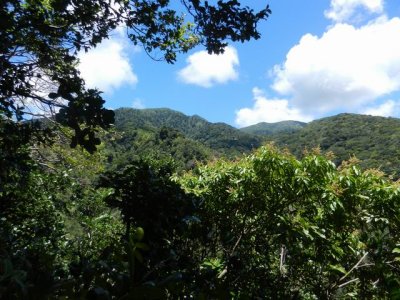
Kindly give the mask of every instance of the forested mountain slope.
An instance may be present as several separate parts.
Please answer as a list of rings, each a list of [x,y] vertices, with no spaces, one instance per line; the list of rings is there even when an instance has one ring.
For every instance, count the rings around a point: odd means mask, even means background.
[[[124,108],[115,110],[116,116],[115,129],[120,138],[111,142],[112,155],[118,156],[121,163],[129,157],[140,155],[144,153],[161,153],[172,157],[188,168],[195,161],[206,161],[214,157],[226,156],[232,158],[257,148],[268,141],[273,141],[282,148],[287,148],[299,158],[305,150],[320,147],[323,152],[332,152],[335,156],[334,161],[337,165],[353,156],[361,160],[361,167],[366,168],[377,168],[396,178],[400,177],[400,119],[351,114],[342,114],[313,121],[308,124],[296,121],[286,121],[275,123],[262,123],[247,127],[239,130],[224,123],[211,123],[198,116],[187,116],[182,113],[168,109],[135,109]]]
[[[273,123],[269,123],[263,122],[253,125],[246,127],[241,128],[240,130],[244,132],[253,134],[262,135],[269,135],[283,133],[290,133],[295,132],[301,129],[307,125],[307,123],[296,121],[288,120],[290,121],[284,121]]]
[[[293,133],[281,134],[274,135],[271,139],[275,141],[280,147],[286,147],[295,155],[300,156],[305,149],[310,149],[319,146],[323,152],[331,151],[335,155],[334,162],[338,165],[341,161],[349,159],[353,155],[361,160],[361,166],[365,168],[377,168],[389,175],[393,175],[397,178],[400,174],[400,119],[352,114],[340,114],[335,116],[325,118],[313,121],[308,124],[303,128]]]
[[[115,126],[117,131],[121,131],[128,133],[137,130],[143,130],[153,132],[159,131],[163,127],[176,130],[182,134],[187,138],[201,143],[213,150],[231,157],[237,155],[250,151],[261,146],[264,140],[262,137],[242,132],[235,128],[224,123],[211,123],[196,115],[192,116],[187,116],[182,113],[167,109],[141,109],[143,110],[123,108],[115,110]]]

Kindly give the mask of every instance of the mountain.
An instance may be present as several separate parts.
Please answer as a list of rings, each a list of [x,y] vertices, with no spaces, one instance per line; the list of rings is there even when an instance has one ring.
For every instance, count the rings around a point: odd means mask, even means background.
[[[297,156],[301,156],[304,149],[308,149],[320,147],[323,152],[327,152],[331,151],[335,156],[334,160],[337,165],[354,155],[361,160],[361,165],[365,168],[377,168],[396,178],[400,178],[400,119],[352,114],[340,114],[335,116],[316,120],[307,124],[301,129],[291,133],[283,133],[270,136],[269,139],[275,141],[278,146],[285,147]]]
[[[307,123],[302,122],[298,121],[294,121],[290,120],[291,121],[283,121],[274,123],[270,123],[262,122],[257,124],[242,128],[240,130],[247,133],[266,136],[281,133],[291,133],[297,131],[301,129],[307,125]]]
[[[187,116],[182,113],[165,108],[157,109],[135,109],[124,108],[115,110],[115,126],[118,131],[126,131],[126,129],[139,128],[152,131],[165,127],[174,129],[182,133],[185,137],[201,143],[210,148],[218,152],[223,153],[229,156],[233,156],[247,152],[262,145],[264,138],[252,134],[246,133],[224,123],[211,123],[196,115],[192,116]]]
[[[168,109],[138,109],[122,108],[115,110],[115,126],[114,133],[106,139],[106,145],[110,166],[117,168],[131,160],[144,155],[148,155],[159,158],[174,158],[180,169],[187,169],[192,167],[197,161],[204,162],[220,157],[233,158],[244,153],[249,153],[252,149],[260,147],[264,140],[262,137],[246,133],[224,123],[211,123],[198,116],[187,116],[182,113]]]
[[[351,114],[342,114],[313,121],[308,124],[296,121],[287,121],[275,123],[262,123],[239,130],[224,123],[211,123],[198,116],[187,116],[182,113],[168,109],[134,109],[122,108],[115,111],[116,115],[115,132],[121,136],[108,143],[111,160],[118,161],[121,165],[128,159],[145,153],[171,157],[181,163],[181,168],[188,168],[196,161],[205,161],[223,156],[230,158],[246,153],[268,141],[273,141],[280,147],[289,149],[296,157],[301,157],[304,150],[319,147],[324,152],[332,152],[335,156],[333,160],[337,165],[353,156],[361,160],[360,165],[365,168],[377,168],[396,178],[400,178],[400,119]]]

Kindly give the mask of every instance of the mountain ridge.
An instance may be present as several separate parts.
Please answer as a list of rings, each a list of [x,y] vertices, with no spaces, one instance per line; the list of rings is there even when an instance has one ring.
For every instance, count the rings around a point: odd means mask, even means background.
[[[334,161],[337,165],[353,156],[361,160],[360,165],[365,168],[376,168],[382,170],[387,174],[399,179],[400,173],[400,119],[391,117],[384,117],[345,113],[316,120],[309,123],[299,131],[275,135],[271,138],[278,146],[288,148],[295,156],[300,156],[304,150],[319,147],[324,152],[333,152],[336,157]]]
[[[243,132],[232,126],[221,122],[216,123],[212,123],[197,115],[189,116],[179,112],[169,109],[138,109],[122,108],[116,110],[115,125],[117,129],[122,129],[127,125],[137,127],[144,124],[151,128],[169,127],[181,131],[187,137],[201,142],[212,149],[219,151],[220,150],[231,152],[232,155],[250,151],[261,146],[264,141],[261,137]]]
[[[268,123],[266,122],[261,122],[256,124],[245,127],[240,128],[241,131],[254,134],[261,135],[270,135],[283,132],[293,132],[298,130],[302,128],[307,125],[307,123],[299,121],[293,120],[286,120],[284,121]]]
[[[295,121],[286,121],[274,123],[267,123],[251,128],[250,133],[221,122],[212,123],[197,115],[191,116],[167,108],[155,109],[137,109],[124,108],[116,110],[115,129],[120,132],[127,132],[125,140],[136,145],[132,151],[143,151],[162,146],[165,153],[171,153],[172,157],[179,151],[178,157],[184,156],[186,161],[190,161],[190,154],[203,161],[213,157],[224,157],[233,158],[253,150],[268,142],[273,142],[281,148],[286,148],[296,156],[301,157],[304,150],[319,147],[323,153],[331,152],[335,154],[334,162],[338,165],[343,161],[355,156],[361,160],[361,166],[365,168],[377,168],[396,178],[400,178],[400,119],[345,113],[319,119],[306,123]],[[170,152],[167,145],[173,145],[176,149]],[[166,140],[162,140],[159,136],[167,136]],[[129,147],[125,147],[125,151],[129,151]],[[167,140],[169,144],[164,145]]]

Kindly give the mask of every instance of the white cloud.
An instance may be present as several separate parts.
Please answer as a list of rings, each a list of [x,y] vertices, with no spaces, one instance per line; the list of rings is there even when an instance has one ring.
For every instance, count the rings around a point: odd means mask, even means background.
[[[379,116],[387,117],[392,116],[398,115],[400,107],[400,105],[394,101],[393,100],[389,100],[384,103],[378,106],[374,107],[370,107],[360,111],[360,113],[368,115]]]
[[[363,106],[370,105],[378,98],[400,90],[400,28],[400,18],[389,19],[382,17],[360,28],[345,24],[337,24],[332,27],[320,38],[309,34],[304,35],[298,44],[293,47],[287,55],[286,60],[282,65],[276,66],[273,72],[275,79],[272,88],[281,94],[290,96],[292,103],[304,112],[312,114],[326,112],[338,108],[350,110],[357,110]]]
[[[208,51],[199,51],[189,56],[187,60],[188,65],[178,72],[178,77],[185,83],[197,85],[208,88],[216,84],[226,83],[231,80],[236,80],[238,77],[238,72],[235,67],[239,65],[239,60],[237,52],[235,48],[228,46],[223,54],[217,55],[213,54],[211,55],[206,52]]]
[[[277,122],[285,120],[293,120],[309,122],[312,118],[309,116],[303,115],[300,110],[289,106],[289,101],[284,99],[268,99],[263,92],[263,91],[258,88],[253,88],[254,106],[251,108],[243,108],[236,112],[236,123],[241,127],[247,126],[262,122],[266,122],[270,123]]]
[[[133,71],[127,53],[125,41],[120,37],[116,37],[104,41],[97,47],[88,51],[87,53],[81,52],[78,56],[80,60],[79,68],[82,77],[85,81],[87,87],[99,89],[106,92],[110,92],[119,87],[126,84],[135,85],[138,80],[136,75]]]
[[[140,99],[135,99],[132,104],[132,107],[136,109],[144,109],[145,107],[145,106],[142,100]]]
[[[325,17],[332,20],[336,22],[348,22],[361,20],[363,17],[363,12],[367,12],[371,14],[381,14],[384,9],[384,0],[332,0],[330,5],[330,9],[325,12]]]

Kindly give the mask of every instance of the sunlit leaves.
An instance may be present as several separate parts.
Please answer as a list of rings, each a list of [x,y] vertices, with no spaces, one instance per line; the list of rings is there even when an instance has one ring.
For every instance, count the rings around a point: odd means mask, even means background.
[[[240,268],[227,269],[226,285],[232,290],[243,292],[254,297],[288,297],[296,291],[305,297],[310,294],[317,298],[344,295],[388,295],[396,286],[392,281],[400,275],[397,267],[390,266],[398,253],[396,243],[400,238],[398,213],[400,200],[397,186],[374,172],[362,172],[355,163],[344,164],[340,170],[330,161],[319,154],[309,154],[299,161],[289,154],[280,152],[271,145],[260,149],[250,156],[235,162],[219,162],[205,166],[181,179],[181,183],[189,191],[196,193],[204,202],[205,213],[208,219],[215,227],[210,233],[215,237],[220,250],[214,253],[218,259],[228,261],[233,257],[240,257]],[[257,283],[258,293],[249,288],[260,276],[281,285],[282,293],[270,290],[268,283]],[[233,286],[228,278],[233,272],[243,285]],[[355,265],[365,253],[369,253],[360,264]]]

